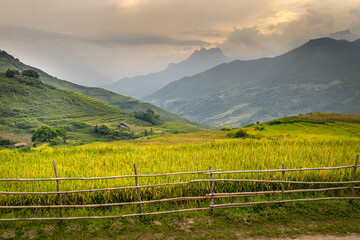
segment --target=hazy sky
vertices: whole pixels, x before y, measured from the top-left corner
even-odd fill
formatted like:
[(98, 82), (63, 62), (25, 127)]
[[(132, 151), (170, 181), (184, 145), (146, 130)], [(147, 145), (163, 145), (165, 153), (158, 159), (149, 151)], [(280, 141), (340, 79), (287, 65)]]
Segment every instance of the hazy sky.
[(179, 62), (201, 47), (220, 47), (226, 55), (238, 59), (250, 59), (268, 56), (275, 56), (302, 44), (310, 39), (327, 36), (352, 40), (360, 36), (360, 0), (232, 0), (56, 0), (0, 0), (0, 48), (15, 56), (25, 63), (42, 69), (50, 74), (69, 81), (91, 86), (105, 84), (123, 77), (149, 73), (165, 69), (170, 62)]

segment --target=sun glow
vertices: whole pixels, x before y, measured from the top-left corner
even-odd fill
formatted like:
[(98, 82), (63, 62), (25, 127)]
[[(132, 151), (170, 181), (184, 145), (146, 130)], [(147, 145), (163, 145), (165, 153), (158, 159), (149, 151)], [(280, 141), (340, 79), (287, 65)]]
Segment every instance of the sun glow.
[(130, 7), (136, 5), (138, 2), (138, 0), (124, 0), (120, 1), (120, 6), (123, 7)]
[(274, 26), (276, 26), (282, 23), (284, 23), (291, 22), (296, 20), (300, 17), (299, 13), (288, 11), (278, 11), (274, 16), (268, 17), (264, 23), (260, 25), (260, 29), (261, 33), (267, 35), (265, 34), (282, 33), (277, 31), (280, 30)]

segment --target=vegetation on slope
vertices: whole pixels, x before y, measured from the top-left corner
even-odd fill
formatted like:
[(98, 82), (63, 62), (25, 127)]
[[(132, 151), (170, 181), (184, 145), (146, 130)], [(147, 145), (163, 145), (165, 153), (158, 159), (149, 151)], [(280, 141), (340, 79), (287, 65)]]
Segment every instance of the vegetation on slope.
[(26, 65), (4, 51), (0, 51), (0, 72), (4, 72), (10, 69), (16, 69), (21, 71), (30, 69), (38, 72), (43, 82), (55, 87), (58, 88), (79, 93), (98, 100), (121, 109), (128, 112), (142, 111), (146, 111), (148, 109), (152, 109), (156, 114), (160, 115), (161, 120), (169, 122), (175, 122), (188, 124), (199, 127), (209, 129), (215, 129), (210, 126), (204, 124), (189, 120), (183, 117), (173, 113), (164, 110), (154, 105), (115, 93), (104, 89), (92, 87), (87, 87), (72, 83), (67, 81), (61, 80), (46, 73), (39, 69)]
[(151, 123), (135, 118), (133, 114), (126, 112), (115, 107), (86, 96), (77, 93), (59, 89), (44, 83), (39, 79), (19, 76), (12, 78), (5, 77), (5, 73), (0, 73), (0, 111), (1, 115), (0, 120), (1, 134), (13, 133), (18, 134), (30, 134), (37, 128), (44, 124), (66, 129), (69, 133), (69, 139), (81, 143), (89, 142), (97, 140), (107, 140), (120, 139), (119, 136), (104, 136), (91, 132), (96, 125), (105, 125), (113, 129), (123, 122), (130, 124), (131, 130), (136, 134), (142, 133), (147, 129), (154, 128), (154, 134), (169, 133), (177, 131), (182, 132), (198, 131), (201, 129), (188, 125), (179, 123), (181, 130), (169, 126), (167, 127), (161, 126), (168, 123), (162, 122), (159, 126), (153, 127)]

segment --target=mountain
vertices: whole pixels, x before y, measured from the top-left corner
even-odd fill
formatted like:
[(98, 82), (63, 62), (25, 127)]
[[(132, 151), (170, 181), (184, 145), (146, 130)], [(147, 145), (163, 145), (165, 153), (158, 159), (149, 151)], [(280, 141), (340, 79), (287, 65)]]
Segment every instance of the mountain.
[(193, 76), (183, 78), (168, 85), (145, 99), (151, 103), (196, 121), (219, 126), (239, 126), (256, 121), (264, 121), (301, 113), (322, 111), (348, 113), (360, 113), (360, 40), (351, 42), (344, 40), (336, 40), (329, 38), (312, 39), (302, 46), (275, 58), (266, 58), (248, 61), (236, 61), (225, 63)]
[(184, 61), (176, 64), (172, 63), (163, 71), (149, 74), (145, 76), (138, 76), (131, 78), (124, 78), (112, 84), (104, 86), (104, 88), (127, 96), (131, 96), (138, 99), (145, 97), (155, 92), (171, 82), (186, 76), (191, 76), (213, 67), (219, 64), (231, 61), (229, 57), (225, 56), (219, 48), (214, 48), (208, 49), (202, 48), (201, 50), (197, 50), (188, 58)]
[(164, 110), (158, 107), (151, 104), (128, 97), (103, 89), (99, 88), (82, 86), (80, 85), (56, 78), (37, 68), (22, 63), (19, 59), (15, 58), (6, 52), (4, 51), (0, 51), (0, 72), (6, 72), (7, 69), (16, 69), (21, 70), (32, 69), (38, 72), (43, 82), (58, 88), (79, 93), (101, 101), (108, 104), (119, 108), (128, 112), (141, 111), (145, 111), (148, 109), (152, 109), (156, 114), (160, 115), (160, 119), (166, 121), (173, 122), (190, 124), (196, 126), (204, 128), (212, 128), (209, 126), (192, 121), (173, 113)]
[[(30, 143), (30, 135), (35, 129), (44, 124), (63, 128), (67, 130), (70, 138), (70, 142), (76, 144), (90, 142), (98, 140), (112, 140), (121, 139), (121, 137), (128, 137), (131, 135), (113, 135), (109, 130), (115, 131), (120, 123), (127, 123), (133, 133), (140, 136), (146, 130), (158, 134), (178, 132), (187, 132), (202, 131), (198, 128), (187, 124), (180, 123), (160, 122), (154, 125), (149, 122), (135, 118), (134, 114), (125, 111), (92, 98), (77, 93), (56, 88), (43, 82), (39, 79), (17, 76), (12, 78), (6, 77), (5, 73), (0, 73), (0, 137), (3, 138)], [(94, 134), (94, 129), (96, 125), (106, 125), (110, 130), (106, 129), (100, 134)]]

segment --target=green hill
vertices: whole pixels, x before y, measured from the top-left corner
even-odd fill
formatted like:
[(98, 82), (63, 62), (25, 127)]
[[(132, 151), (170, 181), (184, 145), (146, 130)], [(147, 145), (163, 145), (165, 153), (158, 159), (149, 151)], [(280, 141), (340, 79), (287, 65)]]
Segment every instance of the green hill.
[(4, 51), (0, 51), (0, 72), (5, 72), (9, 69), (16, 69), (21, 70), (32, 69), (38, 72), (43, 82), (58, 88), (79, 93), (101, 101), (108, 104), (129, 112), (140, 111), (145, 111), (148, 109), (152, 109), (156, 114), (160, 115), (160, 119), (164, 121), (175, 122), (180, 123), (184, 123), (196, 126), (203, 128), (213, 128), (209, 126), (204, 124), (189, 120), (183, 117), (173, 113), (164, 110), (154, 105), (115, 93), (101, 88), (87, 87), (76, 84), (63, 80), (58, 79), (50, 75), (39, 69), (30, 66), (23, 63), (18, 59), (15, 58)]
[(38, 79), (17, 76), (13, 78), (6, 77), (4, 73), (0, 73), (0, 137), (30, 143), (30, 135), (35, 129), (44, 124), (65, 128), (68, 131), (71, 142), (76, 143), (84, 143), (98, 140), (105, 141), (103, 140), (121, 139), (121, 135), (114, 138), (112, 134), (93, 134), (94, 125), (105, 125), (112, 130), (116, 130), (116, 126), (124, 122), (130, 125), (130, 130), (136, 134), (142, 134), (146, 128), (148, 132), (153, 131), (153, 134), (158, 134), (178, 132), (187, 132), (200, 131), (199, 128), (187, 124), (177, 123), (162, 122), (158, 125), (153, 125), (149, 122), (136, 119), (133, 114), (81, 94), (60, 89), (44, 83)]
[[(310, 113), (287, 117), (278, 119), (263, 123), (251, 124), (248, 125), (243, 128), (251, 137), (259, 138), (280, 139), (290, 139), (305, 138), (311, 136), (321, 136), (325, 138), (328, 137), (339, 137), (349, 139), (356, 138), (360, 138), (360, 115), (356, 114), (349, 114), (329, 113), (319, 112), (317, 113)], [(225, 130), (236, 132), (240, 128), (222, 128)]]

